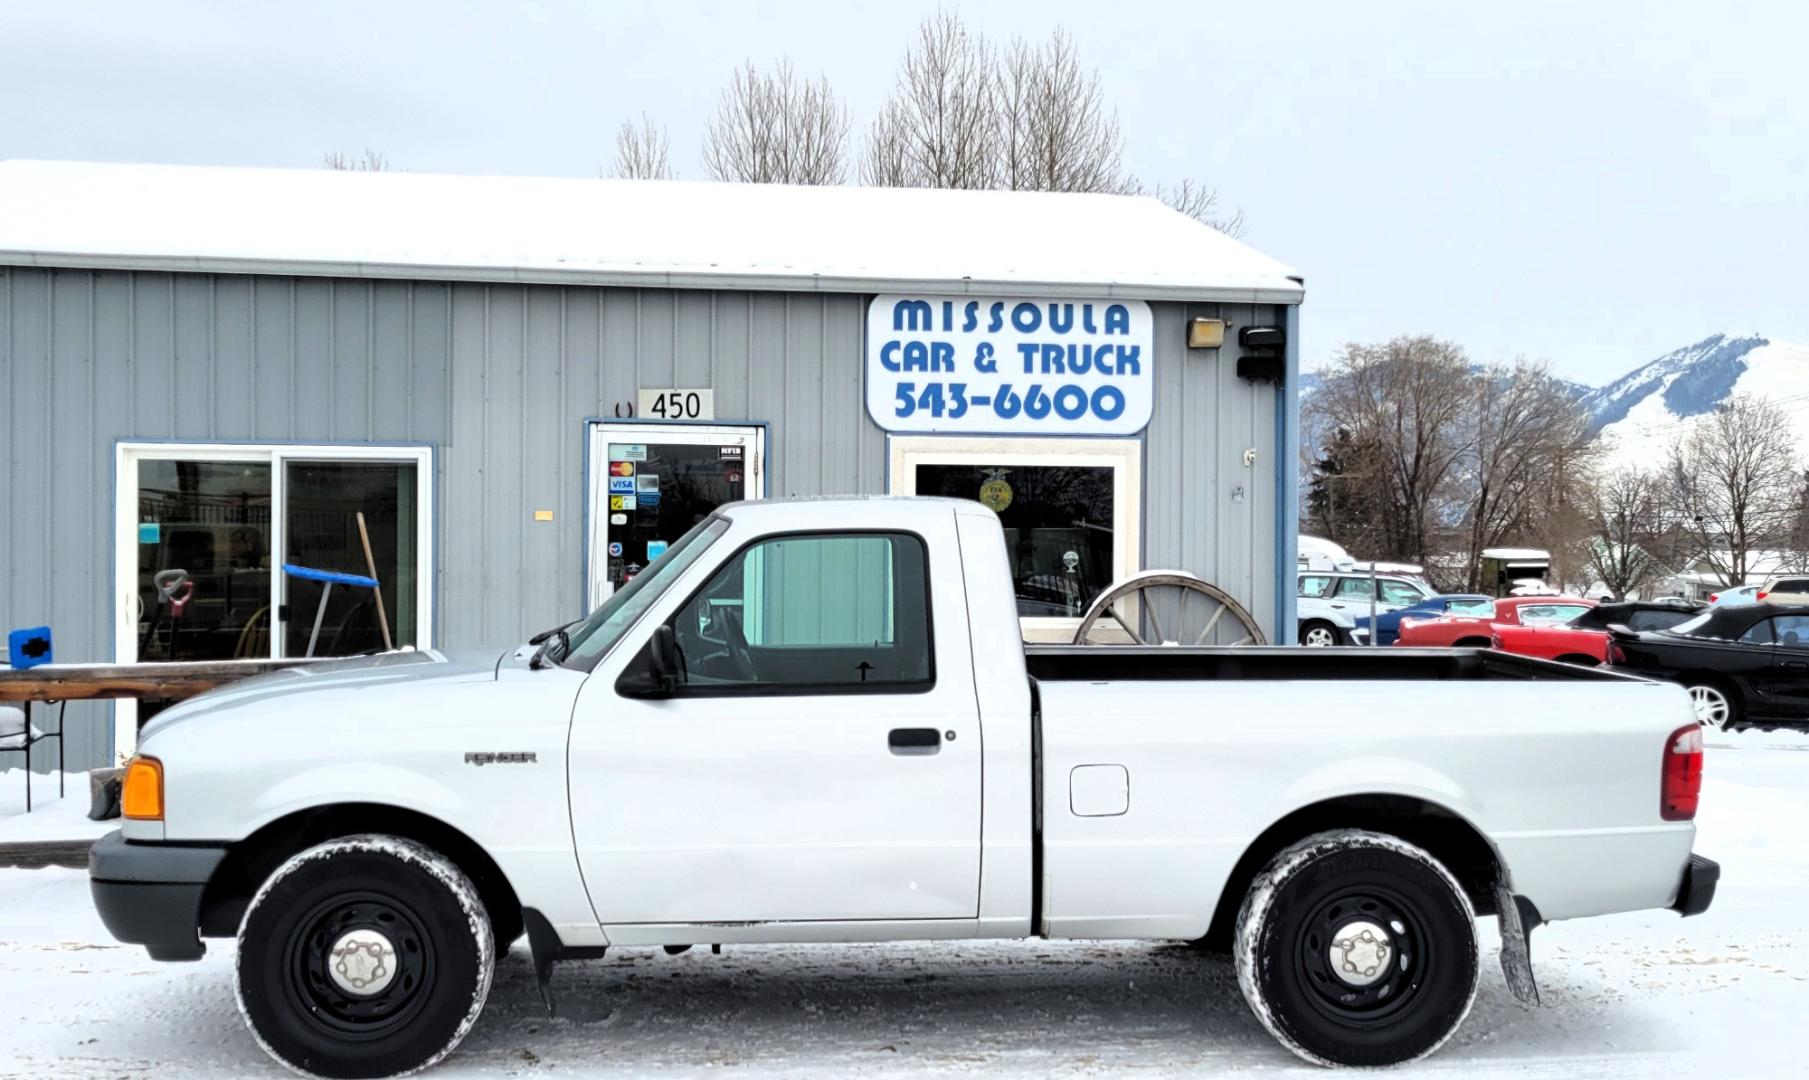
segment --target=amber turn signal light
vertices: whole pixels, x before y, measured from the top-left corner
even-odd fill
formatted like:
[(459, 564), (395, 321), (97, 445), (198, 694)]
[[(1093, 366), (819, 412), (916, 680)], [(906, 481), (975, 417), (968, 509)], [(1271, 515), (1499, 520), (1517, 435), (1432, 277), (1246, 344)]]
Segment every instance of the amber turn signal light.
[(121, 812), (123, 817), (134, 820), (163, 820), (163, 781), (161, 764), (156, 758), (136, 757), (128, 761), (121, 791)]

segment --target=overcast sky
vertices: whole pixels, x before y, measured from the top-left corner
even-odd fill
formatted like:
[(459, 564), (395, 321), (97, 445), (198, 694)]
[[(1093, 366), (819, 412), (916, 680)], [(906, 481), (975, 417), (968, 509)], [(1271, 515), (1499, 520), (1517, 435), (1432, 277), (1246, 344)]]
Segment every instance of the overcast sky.
[[(1068, 28), (1119, 111), (1131, 167), (1149, 181), (1206, 180), (1249, 217), (1247, 242), (1304, 273), (1303, 356), (1317, 364), (1345, 343), (1425, 331), (1460, 341), (1477, 359), (1546, 358), (1566, 376), (1601, 383), (1670, 349), (1726, 329), (1809, 343), (1809, 3), (1512, 3), (1414, 3), (1029, 0), (959, 5), (962, 15), (998, 39)], [(824, 72), (852, 109), (858, 133), (891, 88), (898, 57), (931, 3), (462, 2), (226, 3), (0, 0), (0, 157), (317, 167), (325, 150), (381, 149), (395, 168), (425, 171), (595, 176), (623, 119), (645, 111), (669, 126), (680, 175), (701, 178), (698, 145), (726, 74), (741, 61), (789, 55), (803, 72)]]

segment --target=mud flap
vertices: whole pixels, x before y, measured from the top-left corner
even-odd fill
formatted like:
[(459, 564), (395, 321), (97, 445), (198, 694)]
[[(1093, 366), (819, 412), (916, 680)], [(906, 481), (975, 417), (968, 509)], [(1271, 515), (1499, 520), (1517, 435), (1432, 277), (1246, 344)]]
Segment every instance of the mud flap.
[(607, 952), (607, 946), (583, 947), (568, 947), (562, 943), (550, 922), (537, 909), (527, 908), (523, 910), (523, 920), (529, 941), (538, 992), (549, 1017), (557, 1017), (557, 1004), (550, 985), (550, 978), (553, 965), (556, 960), (602, 958)]
[(1496, 883), (1495, 899), (1501, 936), (1501, 960), (1503, 972), (1511, 992), (1518, 1001), (1529, 1006), (1538, 1006), (1540, 1002), (1530, 956), (1530, 932), (1543, 922), (1534, 906), (1528, 899), (1513, 894), (1510, 883), (1504, 879)]

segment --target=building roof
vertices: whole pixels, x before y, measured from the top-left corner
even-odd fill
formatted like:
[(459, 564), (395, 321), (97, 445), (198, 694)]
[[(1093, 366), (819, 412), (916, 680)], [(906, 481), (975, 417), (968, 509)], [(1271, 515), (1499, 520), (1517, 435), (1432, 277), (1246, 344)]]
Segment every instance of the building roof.
[(319, 275), (353, 277), (842, 292), (904, 292), (1298, 303), (1304, 293), (1292, 269), (1150, 198), (1109, 195), (385, 173), (24, 161), (3, 161), (0, 172), (0, 265)]

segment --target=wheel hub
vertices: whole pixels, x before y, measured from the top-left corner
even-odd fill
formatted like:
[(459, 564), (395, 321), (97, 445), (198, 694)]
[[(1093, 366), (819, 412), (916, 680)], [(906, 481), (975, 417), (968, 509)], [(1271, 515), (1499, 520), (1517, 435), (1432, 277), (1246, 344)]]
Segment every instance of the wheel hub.
[(1394, 951), (1388, 932), (1378, 924), (1365, 920), (1357, 920), (1344, 925), (1337, 930), (1328, 950), (1328, 960), (1333, 973), (1339, 980), (1353, 987), (1367, 987), (1386, 976)]
[(357, 929), (343, 934), (333, 944), (328, 957), (328, 974), (336, 986), (346, 994), (364, 996), (376, 995), (388, 988), (398, 970), (395, 947), (388, 937), (372, 929)]

